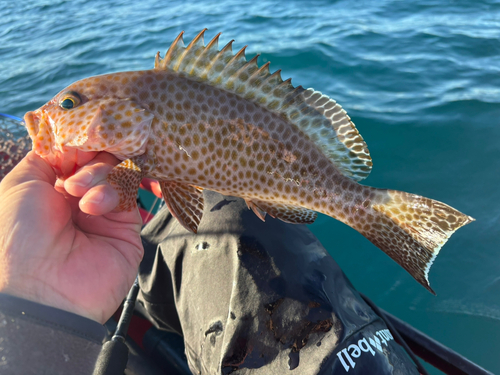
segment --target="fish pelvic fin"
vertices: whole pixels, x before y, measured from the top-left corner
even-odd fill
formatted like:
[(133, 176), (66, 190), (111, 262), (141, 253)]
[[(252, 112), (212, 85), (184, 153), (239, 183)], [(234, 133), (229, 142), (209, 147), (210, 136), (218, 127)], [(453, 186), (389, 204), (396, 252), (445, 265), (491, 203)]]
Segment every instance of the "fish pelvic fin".
[(204, 202), (203, 191), (201, 188), (186, 184), (173, 181), (160, 181), (160, 185), (163, 197), (170, 212), (186, 230), (197, 233), (199, 225), (203, 215)]
[(468, 216), (441, 202), (420, 196), (399, 191), (370, 188), (367, 187), (371, 197), (364, 202), (371, 202), (371, 207), (365, 203), (366, 211), (366, 218), (355, 220), (352, 226), (404, 268), (408, 272), (423, 286), (433, 294), (436, 294), (430, 286), (428, 276), (431, 267), (442, 247), (456, 230), (475, 220)]
[(219, 50), (218, 47), (219, 33), (205, 47), (204, 42), (205, 28), (185, 47), (182, 32), (171, 45), (163, 58), (157, 55), (155, 61), (155, 69), (172, 71), (196, 81), (202, 82), (232, 93), (252, 102), (278, 115), (297, 128), (320, 149), (323, 154), (330, 159), (344, 175), (356, 181), (360, 181), (368, 176), (372, 167), (372, 161), (366, 144), (348, 115), (336, 101), (318, 91), (293, 86), (290, 79), (283, 80), (280, 70), (271, 73), (268, 62), (259, 67), (257, 62), (258, 55), (247, 61), (245, 54), (245, 47), (233, 54), (232, 41)]

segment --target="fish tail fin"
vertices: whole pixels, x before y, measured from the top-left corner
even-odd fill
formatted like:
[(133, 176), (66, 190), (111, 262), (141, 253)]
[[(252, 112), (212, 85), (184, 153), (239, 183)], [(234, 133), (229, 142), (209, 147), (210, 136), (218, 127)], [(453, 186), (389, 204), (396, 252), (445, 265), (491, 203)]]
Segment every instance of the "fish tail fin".
[(466, 215), (443, 203), (424, 197), (399, 191), (372, 188), (366, 187), (368, 197), (363, 205), (364, 213), (353, 218), (350, 224), (374, 244), (381, 249), (408, 272), (431, 293), (436, 294), (429, 285), (428, 275), (430, 268), (442, 247), (456, 230), (475, 220), (471, 217)]

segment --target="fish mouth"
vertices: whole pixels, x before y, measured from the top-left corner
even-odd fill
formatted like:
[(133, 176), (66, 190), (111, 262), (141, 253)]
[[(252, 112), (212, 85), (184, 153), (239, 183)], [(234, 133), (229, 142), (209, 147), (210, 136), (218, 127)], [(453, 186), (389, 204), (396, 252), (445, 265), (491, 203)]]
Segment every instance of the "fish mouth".
[(40, 119), (39, 115), (35, 112), (34, 111), (30, 111), (25, 114), (24, 119), (29, 135), (33, 141), (35, 137), (36, 137), (39, 131), (39, 123)]
[(35, 111), (31, 111), (26, 113), (24, 117), (25, 122), (28, 133), (33, 143), (33, 148), (40, 157), (47, 157), (54, 152), (54, 144), (53, 133), (48, 120), (47, 122), (47, 115), (42, 111), (39, 110)]
[(38, 110), (25, 113), (24, 118), (29, 135), (33, 143), (33, 150), (51, 166), (58, 178), (65, 179), (73, 175), (79, 167), (83, 165), (91, 159), (97, 152), (83, 152), (72, 147), (58, 146), (54, 139), (54, 130), (51, 126), (51, 121), (45, 112)]

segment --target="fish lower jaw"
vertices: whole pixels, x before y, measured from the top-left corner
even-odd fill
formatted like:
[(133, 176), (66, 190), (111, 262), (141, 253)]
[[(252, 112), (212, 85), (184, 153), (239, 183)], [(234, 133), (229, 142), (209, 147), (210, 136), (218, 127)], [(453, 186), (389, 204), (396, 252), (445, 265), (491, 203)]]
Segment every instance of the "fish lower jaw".
[(66, 179), (75, 174), (76, 171), (81, 167), (85, 165), (95, 157), (98, 152), (93, 151), (87, 152), (79, 150), (75, 148), (68, 147), (64, 147), (64, 152), (57, 150), (57, 151), (53, 149), (51, 153), (47, 154), (40, 154), (35, 148), (35, 152), (47, 162), (53, 169), (59, 179)]
[(76, 156), (76, 150), (68, 150), (64, 153), (58, 151), (52, 150), (52, 152), (47, 154), (41, 154), (35, 149), (38, 155), (44, 159), (52, 168), (56, 174), (58, 178), (65, 179), (69, 177), (74, 174), (77, 169)]

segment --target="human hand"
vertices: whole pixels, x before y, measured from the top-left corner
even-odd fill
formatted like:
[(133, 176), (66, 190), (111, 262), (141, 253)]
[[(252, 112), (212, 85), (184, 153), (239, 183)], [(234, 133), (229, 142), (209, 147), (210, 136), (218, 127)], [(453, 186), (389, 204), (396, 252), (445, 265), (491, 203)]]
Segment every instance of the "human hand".
[(117, 193), (106, 181), (106, 176), (119, 160), (106, 153), (89, 153), (80, 160), (79, 165), (85, 165), (73, 176), (64, 181), (58, 180), (51, 167), (34, 152), (30, 152), (0, 183), (0, 292), (9, 294), (72, 312), (103, 323), (115, 312), (135, 279), (138, 267), (143, 255), (143, 249), (140, 237), (141, 219), (137, 210), (115, 213), (111, 211), (118, 203)]

